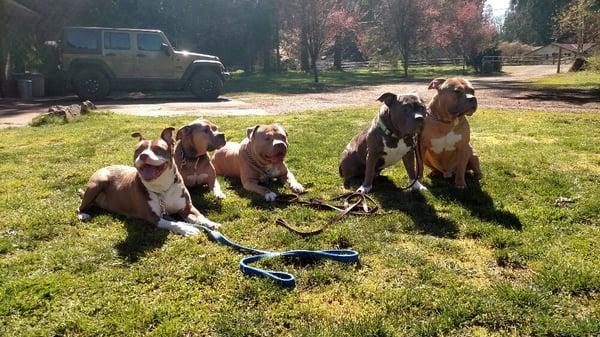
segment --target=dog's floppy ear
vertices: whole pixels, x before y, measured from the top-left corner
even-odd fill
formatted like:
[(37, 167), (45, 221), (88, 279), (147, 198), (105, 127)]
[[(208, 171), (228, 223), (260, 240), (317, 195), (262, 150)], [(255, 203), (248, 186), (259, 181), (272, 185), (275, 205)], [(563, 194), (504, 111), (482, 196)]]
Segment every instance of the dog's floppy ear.
[(397, 95), (388, 92), (381, 95), (377, 100), (385, 104), (386, 106), (391, 107), (393, 104), (397, 99)]
[(173, 139), (172, 134), (175, 129), (176, 128), (170, 127), (168, 127), (164, 129), (161, 134), (161, 139), (162, 139), (170, 146), (174, 144), (174, 140)]
[(139, 132), (135, 132), (130, 135), (135, 138), (139, 138), (139, 141), (145, 140), (144, 136)]
[(283, 127), (280, 123), (275, 123), (274, 125), (278, 127), (281, 131), (282, 130), (285, 136), (288, 137), (288, 134), (286, 129), (284, 128)]
[(436, 89), (436, 90), (447, 80), (444, 78), (435, 78), (435, 79), (431, 81), (428, 87), (428, 90)]
[(184, 136), (184, 135), (188, 133), (189, 129), (189, 126), (185, 126), (181, 128), (177, 131), (176, 138), (176, 140), (181, 140)]
[(247, 136), (250, 140), (251, 139), (256, 131), (260, 126), (261, 125), (257, 125), (253, 127), (249, 127), (247, 130)]

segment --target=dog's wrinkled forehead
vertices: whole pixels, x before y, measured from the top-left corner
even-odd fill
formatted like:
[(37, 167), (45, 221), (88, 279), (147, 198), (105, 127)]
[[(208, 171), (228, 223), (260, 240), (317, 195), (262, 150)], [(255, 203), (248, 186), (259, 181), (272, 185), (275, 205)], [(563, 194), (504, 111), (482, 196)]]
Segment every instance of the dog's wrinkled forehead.
[(471, 83), (467, 80), (463, 78), (452, 78), (447, 80), (446, 80), (441, 87), (441, 90), (447, 90), (445, 89), (454, 90), (463, 90), (474, 91), (474, 89)]
[(217, 129), (217, 126), (210, 122), (201, 118), (197, 119), (187, 125), (189, 126), (193, 126), (203, 128), (207, 127), (214, 131), (218, 130)]
[(171, 154), (169, 150), (169, 146), (162, 138), (157, 140), (141, 140), (137, 145), (135, 151), (135, 155), (136, 157), (145, 151), (150, 151), (154, 153), (159, 156), (165, 157), (169, 157)]
[(272, 124), (274, 125), (265, 125), (258, 128), (257, 132), (259, 133), (273, 135), (281, 135), (285, 137), (286, 133), (285, 129), (281, 126), (277, 124)]
[(412, 93), (408, 94), (405, 94), (400, 96), (398, 100), (399, 101), (403, 104), (414, 105), (423, 105), (424, 103), (420, 97), (416, 94)]

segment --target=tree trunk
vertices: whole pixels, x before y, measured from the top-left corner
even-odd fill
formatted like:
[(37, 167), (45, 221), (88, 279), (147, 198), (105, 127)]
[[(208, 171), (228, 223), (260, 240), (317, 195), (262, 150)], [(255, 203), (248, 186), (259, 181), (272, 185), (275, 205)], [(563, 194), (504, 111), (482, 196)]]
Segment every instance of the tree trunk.
[(334, 63), (333, 65), (335, 70), (340, 71), (342, 71), (342, 40), (340, 35), (335, 36), (334, 48)]
[(316, 84), (317, 83), (319, 82), (318, 74), (318, 70), (316, 62), (316, 57), (311, 57), (311, 64), (314, 76), (314, 80)]
[(307, 72), (311, 71), (310, 70), (309, 57), (308, 48), (308, 44), (306, 36), (307, 35), (303, 32), (301, 35), (300, 44), (300, 62), (301, 70)]
[(403, 56), (403, 64), (404, 74), (404, 78), (408, 78), (408, 71), (410, 58), (408, 53), (404, 53)]
[(271, 50), (267, 49), (266, 48), (263, 52), (263, 71), (264, 73), (268, 73), (272, 72), (272, 54)]

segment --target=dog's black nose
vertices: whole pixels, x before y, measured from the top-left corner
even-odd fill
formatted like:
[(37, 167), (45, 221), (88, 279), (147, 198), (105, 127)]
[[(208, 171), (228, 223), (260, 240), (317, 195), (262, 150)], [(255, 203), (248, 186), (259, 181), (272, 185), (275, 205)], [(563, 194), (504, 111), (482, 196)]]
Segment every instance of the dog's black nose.
[(476, 103), (477, 101), (476, 97), (473, 95), (467, 95), (466, 98), (468, 102), (472, 103)]

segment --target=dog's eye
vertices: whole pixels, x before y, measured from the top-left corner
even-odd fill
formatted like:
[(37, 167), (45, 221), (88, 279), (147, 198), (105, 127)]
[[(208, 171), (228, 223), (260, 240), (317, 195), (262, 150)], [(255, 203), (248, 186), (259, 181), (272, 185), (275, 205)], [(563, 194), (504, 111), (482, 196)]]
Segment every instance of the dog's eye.
[(204, 130), (204, 133), (208, 133), (209, 131), (208, 127), (207, 129), (206, 127)]

